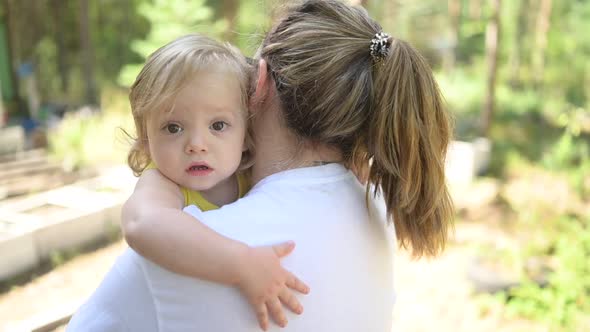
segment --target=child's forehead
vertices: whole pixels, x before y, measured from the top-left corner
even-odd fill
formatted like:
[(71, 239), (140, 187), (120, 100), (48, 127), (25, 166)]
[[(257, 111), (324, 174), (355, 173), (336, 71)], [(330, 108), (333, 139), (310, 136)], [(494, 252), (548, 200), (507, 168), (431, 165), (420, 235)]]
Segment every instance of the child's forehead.
[(159, 119), (166, 119), (174, 116), (178, 117), (188, 115), (194, 108), (202, 108), (215, 113), (230, 112), (241, 114), (246, 112), (245, 93), (242, 82), (243, 78), (237, 73), (229, 68), (226, 68), (220, 65), (213, 65), (191, 73), (184, 73), (186, 76), (175, 83), (178, 83), (168, 87), (167, 92), (162, 91), (160, 101), (156, 107), (152, 108), (151, 117)]
[(168, 107), (163, 107), (153, 112), (158, 119), (168, 119), (173, 117), (180, 118), (189, 118), (199, 113), (203, 114), (204, 113), (212, 115), (245, 115), (247, 111), (241, 103), (231, 103), (226, 100), (197, 100), (199, 99), (192, 100), (188, 100), (177, 97), (173, 99), (171, 103), (169, 103)]
[(178, 105), (184, 102), (194, 103), (194, 102), (207, 104), (212, 107), (217, 107), (221, 108), (226, 107), (234, 108), (245, 103), (243, 97), (245, 94), (243, 85), (238, 74), (227, 71), (207, 71), (203, 71), (194, 76), (183, 84), (174, 98), (174, 103)]

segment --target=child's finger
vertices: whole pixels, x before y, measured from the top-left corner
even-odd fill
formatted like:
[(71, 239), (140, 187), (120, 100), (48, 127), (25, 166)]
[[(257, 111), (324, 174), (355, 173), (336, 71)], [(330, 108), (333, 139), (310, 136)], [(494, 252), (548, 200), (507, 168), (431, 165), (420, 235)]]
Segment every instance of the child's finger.
[(281, 327), (285, 327), (287, 324), (287, 320), (283, 311), (283, 308), (281, 303), (278, 298), (274, 298), (274, 299), (267, 301), (266, 303), (268, 311), (272, 319)]
[(286, 285), (290, 288), (304, 294), (308, 294), (309, 292), (309, 286), (308, 286), (302, 281), (293, 274), (289, 272), (289, 274), (286, 281)]
[(267, 307), (263, 302), (262, 304), (256, 306), (256, 313), (257, 319), (262, 330), (266, 331), (268, 327), (268, 316)]
[(297, 314), (301, 314), (303, 311), (303, 307), (298, 300), (294, 294), (286, 288), (283, 288), (279, 294), (279, 298), (282, 304), (286, 307), (293, 312)]
[(272, 247), (276, 255), (280, 258), (285, 256), (291, 253), (295, 247), (295, 243), (292, 241), (288, 241), (280, 244), (274, 245)]

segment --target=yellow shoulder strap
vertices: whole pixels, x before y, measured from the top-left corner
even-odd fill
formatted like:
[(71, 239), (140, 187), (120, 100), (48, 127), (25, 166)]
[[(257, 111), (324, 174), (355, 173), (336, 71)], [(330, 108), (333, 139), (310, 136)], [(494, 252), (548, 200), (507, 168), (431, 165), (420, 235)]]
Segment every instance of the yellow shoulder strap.
[(191, 205), (195, 205), (203, 211), (207, 211), (216, 209), (220, 208), (218, 206), (208, 201), (197, 191), (189, 190), (186, 188), (181, 188), (181, 190), (185, 200), (185, 206)]

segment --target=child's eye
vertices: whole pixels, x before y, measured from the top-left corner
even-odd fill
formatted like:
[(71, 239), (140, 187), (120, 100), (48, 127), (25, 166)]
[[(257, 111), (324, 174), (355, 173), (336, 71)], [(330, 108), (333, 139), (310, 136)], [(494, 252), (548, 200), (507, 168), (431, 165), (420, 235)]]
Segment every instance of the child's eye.
[(217, 121), (212, 124), (210, 128), (215, 131), (221, 131), (225, 130), (228, 125), (226, 122), (221, 121)]
[(179, 125), (175, 124), (169, 124), (164, 128), (169, 132), (167, 133), (176, 134), (182, 131), (183, 130)]

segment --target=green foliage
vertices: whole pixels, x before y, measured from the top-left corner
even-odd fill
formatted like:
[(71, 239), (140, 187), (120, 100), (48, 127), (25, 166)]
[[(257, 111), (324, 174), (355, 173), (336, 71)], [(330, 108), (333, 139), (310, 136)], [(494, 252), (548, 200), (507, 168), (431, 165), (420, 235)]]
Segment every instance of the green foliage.
[(46, 93), (49, 91), (60, 91), (60, 85), (61, 81), (57, 72), (57, 67), (54, 65), (57, 60), (57, 51), (55, 43), (48, 36), (40, 40), (36, 47), (35, 52), (39, 59), (38, 68), (40, 78), (38, 83), (42, 88), (41, 92)]
[[(82, 74), (82, 68), (84, 64), (80, 30), (81, 20), (81, 1), (26, 1), (8, 0), (5, 5), (6, 9), (4, 23), (8, 25), (13, 70), (16, 75), (18, 65), (25, 62), (34, 64), (37, 85), (41, 98), (41, 102), (66, 103), (73, 105), (82, 103), (85, 98), (84, 86), (87, 79), (92, 79)], [(137, 5), (147, 0), (102, 0), (100, 1), (88, 1), (88, 23), (91, 45), (91, 60), (97, 86), (112, 83), (123, 64), (134, 61), (138, 58), (128, 47), (131, 39), (139, 38), (146, 34), (147, 25), (144, 19), (132, 13)], [(25, 98), (27, 92), (22, 83), (18, 91), (21, 98)]]
[[(551, 16), (553, 28), (548, 34), (549, 42), (547, 53), (547, 65), (545, 79), (545, 87), (552, 95), (563, 96), (568, 103), (580, 107), (590, 102), (590, 88), (588, 84), (590, 80), (590, 62), (588, 58), (590, 51), (590, 35), (579, 32), (590, 30), (590, 4), (585, 1), (554, 1), (555, 8)], [(560, 112), (562, 110), (554, 110)]]
[[(155, 0), (152, 2), (142, 2), (138, 8), (138, 13), (149, 21), (150, 25), (150, 31), (145, 39), (139, 40), (134, 40), (131, 45), (132, 50), (144, 59), (160, 47), (168, 43), (176, 38), (186, 34), (198, 32), (205, 33), (213, 37), (219, 37), (227, 26), (227, 22), (220, 20), (213, 22), (213, 11), (206, 5), (206, 0)], [(138, 64), (129, 64), (123, 68), (118, 79), (118, 83), (124, 86), (130, 86), (141, 69), (142, 65)]]
[(563, 128), (563, 134), (547, 151), (542, 161), (542, 165), (548, 169), (554, 171), (564, 171), (571, 183), (583, 197), (590, 194), (589, 173), (590, 175), (590, 111), (583, 108), (575, 107), (570, 105), (553, 119), (557, 126)]
[(436, 76), (439, 86), (450, 111), (454, 113), (459, 117), (471, 114), (479, 114), (482, 104), (485, 84), (482, 76), (466, 67), (465, 69), (458, 69), (448, 75), (440, 73)]
[(265, 34), (270, 28), (272, 8), (266, 1), (242, 1), (239, 10), (237, 20), (237, 32), (229, 32), (235, 35), (235, 40), (236, 46), (240, 48), (246, 56), (253, 56), (263, 39)]
[(589, 328), (590, 302), (590, 266), (587, 261), (590, 256), (590, 219), (562, 218), (555, 223), (556, 227), (551, 229), (554, 233), (549, 247), (553, 253), (552, 257), (555, 263), (555, 268), (548, 278), (548, 283), (544, 288), (529, 280), (525, 280), (523, 285), (510, 291), (508, 295), (507, 310), (508, 314), (528, 317), (549, 324), (554, 331), (580, 331)]
[(474, 72), (467, 70), (457, 70), (448, 75), (440, 73), (436, 76), (438, 83), (445, 100), (447, 108), (455, 115), (455, 135), (457, 139), (468, 141), (474, 139), (478, 134), (477, 121), (482, 105), (484, 90), (484, 81)]
[(58, 126), (48, 133), (49, 150), (53, 158), (62, 162), (66, 169), (78, 169), (106, 163), (124, 163), (127, 151), (129, 147), (121, 130), (128, 130), (133, 127), (132, 117), (126, 106), (120, 106), (127, 103), (125, 95), (117, 90), (108, 89), (103, 98), (104, 107), (102, 112), (93, 113), (89, 110), (68, 113)]
[(129, 46), (134, 39), (144, 39), (150, 28), (149, 22), (142, 16), (136, 14), (136, 8), (147, 0), (102, 0), (100, 1), (89, 1), (91, 20), (93, 24), (92, 35), (94, 46), (96, 61), (96, 73), (99, 79), (99, 83), (107, 85), (112, 85), (123, 66), (128, 63), (143, 61), (143, 58), (135, 53)]
[[(456, 117), (455, 134), (458, 139), (469, 140), (475, 138), (478, 134), (477, 122), (482, 109), (485, 92), (485, 80), (474, 67), (458, 69), (449, 74), (438, 73), (437, 79), (448, 108)], [(524, 125), (519, 120), (533, 116), (540, 116), (543, 105), (540, 93), (532, 89), (514, 89), (508, 84), (503, 82), (496, 87), (496, 104), (500, 112), (494, 121), (500, 126), (511, 123), (520, 126)], [(536, 129), (541, 129), (542, 120), (528, 124)], [(530, 144), (534, 136), (525, 136), (523, 144)], [(506, 137), (501, 133), (500, 137), (492, 137), (501, 140)]]
[(587, 170), (590, 162), (590, 144), (585, 140), (579, 139), (569, 132), (565, 132), (557, 142), (551, 147), (543, 161), (549, 169), (559, 170), (563, 169), (568, 170), (576, 169), (581, 167)]

